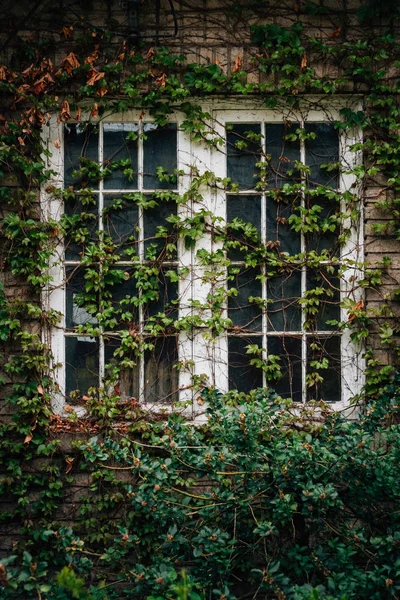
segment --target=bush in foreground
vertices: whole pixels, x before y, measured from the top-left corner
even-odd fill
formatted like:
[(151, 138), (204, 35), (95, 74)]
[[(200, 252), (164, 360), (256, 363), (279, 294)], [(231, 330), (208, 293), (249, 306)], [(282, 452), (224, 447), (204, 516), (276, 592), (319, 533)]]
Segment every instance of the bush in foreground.
[[(43, 598), (92, 600), (126, 598), (157, 600), (182, 598), (198, 599), (269, 598), (297, 600), (377, 600), (400, 597), (400, 433), (398, 421), (400, 390), (396, 382), (359, 414), (358, 420), (351, 420), (322, 406), (298, 410), (268, 390), (260, 390), (235, 402), (210, 389), (203, 394), (207, 407), (207, 424), (200, 427), (186, 422), (180, 415), (172, 415), (167, 422), (153, 425), (147, 439), (136, 436), (94, 438), (80, 445), (80, 469), (90, 469), (92, 480), (91, 495), (84, 499), (74, 527), (60, 527), (56, 521), (47, 526), (48, 536), (22, 555), (5, 560), (1, 598)], [(61, 570), (57, 580), (49, 574)], [(183, 585), (181, 572), (184, 567), (186, 575)]]

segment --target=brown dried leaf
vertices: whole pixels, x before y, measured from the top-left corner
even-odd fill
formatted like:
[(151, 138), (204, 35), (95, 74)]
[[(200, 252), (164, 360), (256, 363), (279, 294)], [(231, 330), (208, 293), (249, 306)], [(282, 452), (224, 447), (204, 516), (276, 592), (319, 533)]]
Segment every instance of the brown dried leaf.
[(33, 90), (35, 94), (39, 94), (47, 88), (49, 83), (54, 83), (54, 80), (50, 73), (47, 73), (39, 79), (33, 83)]
[(91, 116), (94, 118), (97, 118), (98, 114), (98, 105), (99, 104), (95, 103), (93, 108), (91, 112)]
[(329, 35), (330, 38), (334, 38), (339, 36), (341, 33), (341, 29), (343, 28), (339, 27), (334, 31), (334, 32)]
[(1, 562), (0, 564), (0, 586), (4, 587), (8, 586), (8, 582), (6, 570), (3, 564)]
[(148, 51), (146, 56), (146, 60), (149, 60), (154, 56), (155, 52), (152, 46)]
[(305, 53), (304, 53), (301, 60), (301, 69), (304, 69), (307, 65), (307, 57)]
[(30, 108), (26, 113), (29, 122), (33, 125), (40, 124), (38, 125), (43, 125), (46, 121), (46, 119), (44, 115), (40, 110), (35, 107)]
[(24, 70), (22, 71), (22, 75), (26, 76), (31, 74), (34, 70), (33, 64), (32, 64)]
[(82, 114), (82, 110), (81, 107), (78, 107), (77, 112), (75, 116), (75, 120), (78, 121), (82, 120), (81, 119)]
[(37, 387), (37, 391), (39, 393), (37, 394), (44, 395), (44, 390), (42, 386), (42, 385), (39, 384)]
[(66, 456), (65, 461), (67, 464), (66, 471), (65, 471), (67, 475), (72, 469), (74, 460), (76, 459), (71, 457), (67, 457)]
[(274, 241), (270, 240), (265, 243), (267, 244), (265, 244), (268, 249), (275, 249), (279, 248), (280, 244), (280, 241)]
[(0, 68), (0, 80), (5, 81), (3, 80), (7, 80), (7, 72), (8, 74), (7, 68), (3, 65), (1, 65)]
[(80, 67), (80, 63), (76, 56), (73, 52), (69, 52), (71, 53), (63, 60), (63, 64), (64, 68), (70, 76), (72, 73), (72, 69), (74, 69)]
[(218, 56), (215, 60), (215, 64), (221, 69), (222, 72), (223, 70), (223, 68), (221, 63), (218, 58)]
[(166, 84), (166, 80), (167, 78), (166, 73), (162, 73), (162, 75), (158, 77), (155, 81), (156, 84), (163, 88), (165, 88)]
[(61, 121), (67, 121), (71, 119), (70, 107), (68, 101), (66, 100), (64, 100), (61, 107), (60, 117)]
[(87, 57), (86, 58), (84, 62), (86, 63), (84, 64), (89, 64), (93, 66), (94, 63), (97, 59), (99, 55), (99, 45), (97, 45), (96, 44), (95, 49), (92, 53), (92, 54)]
[(97, 96), (98, 94), (101, 98), (102, 97), (107, 94), (108, 90), (106, 87), (100, 87), (97, 92)]
[(236, 72), (240, 70), (241, 69), (242, 61), (241, 57), (238, 55), (236, 58), (235, 64), (233, 68), (233, 72)]
[(347, 321), (351, 323), (354, 320), (357, 315), (356, 316), (356, 312), (361, 311), (364, 307), (364, 302), (365, 301), (361, 300), (355, 304), (352, 308)]
[(72, 25), (68, 27), (64, 26), (61, 31), (65, 38), (70, 38), (74, 28)]
[(105, 74), (104, 72), (99, 72), (94, 69), (92, 69), (89, 73), (89, 78), (87, 81), (87, 85), (93, 86), (91, 85), (93, 85), (98, 81), (104, 78)]
[(28, 434), (27, 434), (24, 440), (24, 444), (29, 444), (32, 439), (33, 439), (33, 435), (32, 431)]

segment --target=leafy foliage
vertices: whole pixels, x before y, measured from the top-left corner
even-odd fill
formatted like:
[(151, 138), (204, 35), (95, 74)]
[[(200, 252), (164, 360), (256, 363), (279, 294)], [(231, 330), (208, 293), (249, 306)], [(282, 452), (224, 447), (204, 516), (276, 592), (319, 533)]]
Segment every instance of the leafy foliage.
[[(358, 187), (365, 184), (385, 191), (377, 205), (388, 220), (376, 223), (374, 232), (400, 239), (398, 90), (399, 42), (396, 35), (397, 2), (372, 2), (357, 10), (366, 37), (359, 39), (346, 38), (346, 20), (326, 37), (311, 35), (301, 23), (302, 16), (323, 16), (330, 9), (317, 2), (295, 3), (296, 23), (288, 27), (257, 21), (250, 32), (257, 50), (251, 58), (251, 67), (261, 75), (260, 84), (250, 81), (239, 56), (229, 74), (219, 63), (197, 64), (163, 46), (130, 48), (125, 40), (116, 54), (112, 31), (93, 26), (85, 16), (61, 15), (60, 32), (68, 49), (56, 65), (51, 59), (55, 42), (41, 36), (35, 43), (18, 37), (9, 49), (10, 63), (0, 67), (2, 106), (0, 141), (0, 197), (5, 213), (0, 225), (4, 269), (28, 293), (11, 299), (0, 289), (0, 338), (3, 344), (4, 388), (9, 416), (0, 425), (1, 493), (6, 502), (0, 519), (18, 536), (11, 556), (4, 559), (0, 571), (0, 597), (96, 600), (117, 598), (184, 599), (254, 597), (300, 600), (367, 600), (399, 597), (399, 383), (392, 366), (382, 365), (370, 350), (367, 354), (365, 401), (357, 422), (331, 412), (323, 402), (314, 409), (295, 407), (269, 391), (253, 391), (249, 397), (233, 393), (224, 398), (215, 390), (204, 391), (208, 420), (202, 427), (194, 427), (177, 414), (160, 423), (149, 423), (141, 406), (122, 407), (117, 384), (121, 369), (133, 365), (152, 345), (129, 332), (135, 309), (159, 297), (156, 247), (148, 248), (148, 261), (135, 272), (139, 293), (114, 306), (111, 291), (127, 276), (114, 265), (120, 258), (137, 259), (134, 241), (122, 249), (108, 236), (91, 237), (94, 199), (90, 186), (120, 170), (130, 181), (135, 174), (127, 162), (115, 160), (105, 166), (84, 158), (74, 173), (80, 187), (81, 214), (55, 220), (38, 211), (38, 185), (50, 196), (62, 193), (66, 204), (76, 198), (76, 189), (52, 189), (41, 136), (50, 112), (57, 112), (61, 122), (82, 121), (82, 111), (89, 112), (91, 121), (136, 107), (150, 111), (158, 125), (164, 125), (175, 108), (186, 114), (181, 128), (197, 142), (219, 149), (224, 141), (210, 126), (210, 114), (201, 106), (202, 98), (224, 95), (261, 98), (266, 106), (288, 115), (305, 101), (315, 107), (349, 88), (364, 95), (365, 110), (346, 106), (335, 126), (340, 130), (362, 129), (365, 138), (353, 146), (353, 152), (364, 152), (364, 162), (344, 172), (355, 177), (354, 189), (341, 194), (328, 185), (306, 190), (301, 180), (309, 176), (309, 168), (298, 160), (289, 176), (294, 180), (274, 190), (266, 180), (267, 155), (257, 165), (257, 189), (274, 202), (294, 206), (288, 224), (291, 232), (317, 236), (338, 231), (341, 245), (350, 234), (342, 224), (359, 220)], [(216, 284), (230, 265), (229, 252), (242, 251), (246, 267), (264, 266), (266, 278), (309, 267), (323, 278), (327, 266), (341, 279), (349, 268), (365, 271), (358, 285), (379, 293), (385, 281), (394, 284), (390, 260), (384, 256), (378, 265), (337, 263), (326, 250), (284, 254), (272, 240), (263, 243), (254, 225), (236, 217), (225, 228), (216, 216), (200, 206), (204, 189), (236, 193), (238, 183), (192, 167), (190, 188), (183, 196), (169, 192), (150, 199), (139, 194), (119, 200), (103, 212), (121, 210), (125, 201), (144, 210), (173, 201), (179, 206), (189, 201), (197, 208), (189, 216), (169, 216), (173, 237), (161, 227), (155, 238), (164, 240), (166, 256), (173, 256), (179, 239), (198, 256), (212, 291), (201, 306), (193, 304), (194, 314), (177, 320), (161, 312), (149, 321), (146, 333), (153, 337), (173, 331), (192, 333), (206, 330), (212, 339), (233, 329), (223, 310), (237, 290)], [(119, 330), (122, 340), (108, 377), (113, 387), (89, 390), (85, 400), (89, 415), (82, 423), (73, 411), (59, 430), (50, 405), (57, 392), (46, 335), (61, 317), (40, 303), (51, 283), (49, 267), (61, 235), (83, 248), (84, 287), (76, 302), (90, 317), (78, 332), (97, 337), (101, 327)], [(396, 306), (400, 289), (395, 284), (377, 308), (348, 297), (342, 302), (348, 319), (331, 323), (337, 333), (349, 328), (354, 342), (364, 343), (375, 329), (384, 348), (398, 354)], [(307, 317), (305, 327), (312, 333), (323, 302), (334, 303), (333, 292), (319, 281), (300, 298)], [(272, 384), (281, 372), (280, 358), (250, 344), (246, 348), (252, 365), (260, 368)], [(229, 6), (232, 17), (268, 11), (267, 3), (257, 1)], [(311, 387), (322, 379), (328, 363), (317, 355), (306, 378)], [(234, 147), (244, 151), (261, 140), (250, 131)], [(209, 251), (197, 245), (206, 233), (224, 249)], [(62, 428), (83, 434), (84, 441), (72, 449)], [(168, 173), (160, 164), (157, 177), (167, 183), (176, 182), (182, 173)], [(76, 475), (88, 476), (90, 489), (82, 494), (74, 488)], [(365, 26), (388, 18), (388, 30), (379, 35)], [(71, 494), (78, 494), (76, 511), (61, 518)], [(304, 129), (287, 135), (287, 142), (308, 141)], [(328, 217), (323, 213), (326, 199), (337, 207)], [(186, 276), (184, 269), (168, 274), (171, 280)], [(327, 164), (324, 171), (334, 174), (338, 164)], [(253, 305), (263, 305), (263, 298), (252, 297)], [(193, 385), (200, 389), (204, 382), (193, 377)], [(299, 200), (305, 193), (311, 202), (302, 205)], [(89, 2), (79, 8), (87, 15)], [(318, 65), (330, 66), (321, 74)], [(230, 281), (238, 274), (231, 268)]]
[[(180, 569), (185, 566), (190, 578), (191, 598), (218, 597), (237, 598), (249, 590), (255, 598), (346, 598), (350, 600), (395, 598), (399, 591), (399, 514), (396, 508), (399, 501), (399, 377), (353, 421), (323, 406), (299, 410), (270, 391), (259, 390), (232, 407), (218, 391), (204, 391), (203, 398), (207, 403), (207, 424), (201, 427), (188, 424), (183, 418), (173, 414), (165, 424), (152, 424), (145, 443), (131, 435), (118, 440), (96, 436), (78, 444), (76, 459), (84, 470), (89, 464), (92, 482), (87, 500), (83, 502), (72, 528), (53, 521), (52, 529), (23, 555), (23, 570), (9, 558), (5, 563), (8, 579), (3, 598), (34, 597), (37, 590), (46, 593), (48, 598), (65, 598), (59, 587), (70, 590), (71, 598), (175, 598)], [(106, 511), (108, 515), (122, 513), (101, 536)], [(70, 565), (51, 583), (49, 557), (53, 568)], [(91, 577), (90, 592), (83, 582)]]

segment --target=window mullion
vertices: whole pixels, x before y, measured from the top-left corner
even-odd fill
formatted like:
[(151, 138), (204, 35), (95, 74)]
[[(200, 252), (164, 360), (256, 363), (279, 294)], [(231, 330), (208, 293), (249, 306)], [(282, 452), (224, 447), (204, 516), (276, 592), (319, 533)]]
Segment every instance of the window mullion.
[[(179, 303), (178, 308), (179, 319), (193, 316), (192, 300), (194, 299), (193, 286), (193, 272), (194, 252), (192, 248), (186, 248), (184, 238), (180, 237), (177, 241), (177, 267), (179, 275), (178, 292)], [(192, 417), (197, 412), (192, 388), (192, 376), (195, 352), (195, 340), (192, 339), (191, 332), (183, 330), (178, 333), (178, 357), (180, 362), (186, 361), (190, 362), (190, 366), (186, 366), (179, 373), (179, 401), (191, 400), (190, 413)], [(178, 178), (178, 192), (181, 197), (189, 190), (192, 177), (190, 160), (192, 156), (192, 141), (189, 135), (177, 128), (178, 143), (177, 168), (185, 174)], [(191, 218), (193, 214), (193, 202), (190, 198), (185, 204), (180, 203), (177, 208), (177, 214), (183, 219)], [(189, 268), (189, 274), (184, 276), (179, 271), (180, 267)]]
[[(143, 193), (144, 163), (143, 140), (143, 121), (139, 119), (138, 128), (138, 187), (139, 193)], [(138, 252), (139, 258), (139, 264), (143, 265), (145, 256), (144, 243), (144, 214), (143, 207), (139, 206), (138, 212), (139, 228)], [(144, 354), (139, 357), (139, 397), (141, 402), (145, 402), (145, 373)], [(139, 336), (143, 336), (144, 317), (143, 312), (143, 305), (140, 301), (138, 309), (139, 327)], [(142, 290), (139, 290), (138, 296), (142, 297)]]
[[(223, 335), (217, 336), (214, 344), (209, 345), (210, 356), (208, 369), (212, 376), (211, 380), (218, 389), (225, 392), (229, 390), (228, 361), (228, 333), (225, 331)], [(216, 176), (223, 178), (227, 176), (227, 161), (226, 157), (227, 149), (225, 115), (214, 112), (213, 119), (214, 117), (213, 127), (215, 131), (225, 142), (219, 149), (215, 148), (212, 149), (210, 159), (210, 166)], [(215, 188), (213, 195), (210, 195), (210, 207), (214, 215), (222, 218), (225, 224), (227, 220), (227, 196), (225, 190)], [(219, 281), (219, 285), (223, 286), (227, 286), (227, 278), (228, 270), (226, 266), (223, 273)], [(228, 318), (228, 303), (226, 303), (223, 314), (223, 318)], [(214, 245), (214, 251), (219, 246)], [(220, 243), (219, 248), (223, 247)]]
[[(265, 278), (266, 272), (265, 260), (261, 266), (262, 284), (262, 298), (265, 304), (263, 308), (262, 317), (262, 346), (264, 349), (264, 360), (267, 360), (268, 356), (267, 335), (268, 326), (267, 325), (267, 312), (266, 308), (267, 294), (267, 282)], [(266, 205), (267, 199), (265, 189), (263, 189), (261, 197), (261, 238), (264, 248), (267, 241), (267, 216)], [(262, 136), (261, 140), (262, 146), (261, 162), (265, 164), (266, 158), (266, 125), (264, 120), (261, 124), (261, 132)], [(263, 371), (263, 386), (267, 387), (268, 383), (266, 380), (266, 375)], [(263, 183), (265, 184), (265, 171), (262, 172)]]
[[(301, 308), (302, 345), (302, 402), (307, 403), (307, 388), (306, 384), (307, 366), (307, 337), (305, 329), (306, 314), (303, 304)], [(303, 298), (306, 291), (307, 279), (307, 269), (305, 263), (304, 263), (301, 270), (301, 297)], [(306, 180), (304, 172), (302, 170), (301, 177), (302, 186), (301, 199), (301, 207), (305, 209), (305, 192)], [(306, 159), (306, 151), (303, 137), (300, 141), (300, 162), (305, 165)], [(305, 235), (302, 227), (301, 234), (301, 252), (304, 256), (306, 252), (306, 246)], [(303, 119), (300, 124), (301, 129), (304, 129), (305, 125)]]
[[(99, 186), (98, 209), (98, 219), (99, 241), (103, 241), (104, 231), (103, 213), (104, 201), (103, 191), (104, 187), (103, 179), (100, 177)], [(101, 387), (105, 373), (105, 354), (104, 345), (103, 328), (100, 326), (99, 349), (99, 387)], [(99, 165), (103, 168), (104, 152), (104, 147), (103, 124), (99, 123), (98, 155)], [(102, 281), (102, 263), (100, 260), (99, 269), (100, 280)], [(99, 299), (101, 308), (103, 302), (101, 295)]]
[[(49, 274), (51, 283), (47, 283), (43, 290), (41, 298), (46, 310), (55, 309), (60, 311), (62, 316), (58, 327), (52, 327), (49, 334), (53, 368), (57, 384), (53, 393), (52, 406), (55, 413), (62, 413), (65, 405), (65, 385), (66, 381), (65, 362), (65, 339), (64, 335), (66, 310), (65, 303), (65, 277), (64, 260), (65, 244), (64, 240), (58, 242), (49, 261)], [(44, 139), (46, 127), (42, 129), (43, 141), (50, 151), (50, 155), (42, 156), (50, 172), (50, 181), (42, 185), (41, 190), (41, 206), (47, 219), (59, 220), (64, 212), (64, 204), (62, 195), (52, 195), (48, 190), (51, 181), (55, 188), (62, 190), (64, 186), (64, 164), (65, 158), (63, 128), (62, 124), (58, 122), (56, 114), (50, 118), (48, 140)], [(47, 342), (47, 329), (43, 327), (43, 342)]]

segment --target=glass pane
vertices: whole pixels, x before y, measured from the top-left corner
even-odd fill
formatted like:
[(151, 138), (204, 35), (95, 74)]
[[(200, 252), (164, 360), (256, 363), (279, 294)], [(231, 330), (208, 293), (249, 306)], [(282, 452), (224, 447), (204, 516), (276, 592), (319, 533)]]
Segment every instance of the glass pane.
[(310, 187), (319, 185), (337, 188), (338, 184), (338, 171), (337, 167), (333, 170), (329, 170), (325, 168), (321, 168), (321, 165), (338, 163), (339, 157), (339, 141), (338, 134), (332, 123), (317, 123), (312, 124), (306, 124), (305, 128), (307, 133), (312, 133), (316, 135), (315, 139), (308, 139), (305, 144), (306, 148), (306, 164), (310, 167), (311, 171), (308, 183)]
[[(257, 230), (259, 239), (261, 235), (261, 197), (250, 195), (227, 195), (227, 219), (229, 231), (229, 240), (234, 241), (239, 241), (243, 244), (248, 247), (248, 252), (257, 245), (255, 240), (246, 237), (240, 227), (237, 231), (235, 225), (230, 225), (234, 219), (239, 219), (246, 224), (251, 223)], [(239, 261), (244, 259), (244, 252), (239, 249), (233, 248), (228, 250), (228, 257), (232, 260)]]
[[(114, 393), (122, 398), (139, 398), (139, 358), (135, 356), (132, 350), (125, 350), (122, 357), (119, 352), (121, 345), (121, 340), (117, 338), (105, 339), (105, 352), (106, 378), (111, 379)], [(113, 356), (115, 351), (117, 351), (117, 356)]]
[[(76, 187), (85, 187), (90, 184), (93, 187), (98, 187), (98, 177), (92, 177), (85, 164), (85, 160), (80, 161), (80, 158), (86, 159), (90, 161), (98, 162), (98, 133), (93, 125), (89, 124), (64, 124), (64, 188), (73, 185)], [(78, 176), (73, 178), (73, 172), (83, 168), (83, 172)]]
[(135, 202), (131, 200), (104, 195), (104, 205), (106, 209), (103, 216), (104, 229), (118, 247), (117, 251), (121, 258), (125, 258), (130, 260), (134, 259), (137, 254), (137, 245), (139, 226), (139, 209)]
[(301, 308), (298, 301), (301, 296), (301, 271), (294, 271), (291, 273), (287, 273), (267, 280), (267, 322), (269, 331), (297, 331), (301, 330)]
[(139, 332), (139, 328), (138, 323), (139, 319), (138, 298), (137, 282), (134, 276), (135, 267), (120, 267), (124, 274), (124, 279), (119, 283), (111, 287), (111, 299), (112, 309), (108, 317), (103, 324), (106, 330), (123, 330), (129, 328), (130, 330)]
[(240, 189), (254, 189), (259, 179), (258, 170), (255, 164), (260, 161), (261, 153), (261, 141), (260, 137), (261, 131), (261, 125), (256, 122), (251, 124), (227, 124), (227, 175), (234, 183), (238, 184)]
[[(235, 288), (238, 293), (230, 297), (228, 301), (228, 314), (235, 327), (240, 328), (244, 331), (260, 331), (262, 327), (262, 308), (259, 306), (263, 304), (262, 297), (262, 288), (260, 280), (255, 278), (260, 274), (260, 269), (248, 269), (242, 271), (236, 276), (234, 280), (229, 282), (229, 289)], [(248, 298), (257, 298), (259, 301), (252, 301)]]
[(318, 272), (309, 271), (307, 274), (307, 291), (312, 290), (317, 290), (311, 296), (320, 302), (312, 305), (315, 310), (314, 316), (311, 314), (306, 316), (308, 321), (315, 321), (316, 330), (322, 330), (329, 331), (337, 329), (337, 326), (327, 324), (327, 321), (334, 320), (340, 321), (340, 281), (337, 275), (337, 269), (335, 269), (336, 274), (329, 273), (326, 269), (321, 268)]
[(66, 360), (66, 395), (69, 396), (72, 391), (78, 390), (81, 395), (86, 394), (89, 388), (99, 386), (99, 341), (91, 337), (81, 336), (65, 338)]
[(308, 345), (307, 378), (308, 384), (307, 394), (308, 400), (322, 400), (326, 402), (336, 402), (341, 400), (341, 340), (340, 336), (333, 336), (329, 338), (323, 338), (319, 337), (308, 341)]
[(279, 188), (285, 183), (300, 182), (299, 173), (294, 171), (294, 160), (300, 160), (300, 140), (290, 141), (285, 137), (294, 133), (300, 124), (266, 124), (266, 149), (267, 159), (270, 167), (268, 175), (268, 186), (274, 188)]
[(247, 354), (246, 347), (250, 345), (257, 345), (260, 349), (262, 346), (262, 338), (258, 336), (248, 338), (238, 337), (228, 337), (228, 355), (229, 367), (228, 371), (229, 383), (229, 389), (247, 393), (251, 390), (262, 387), (263, 383), (262, 370), (250, 364), (250, 360), (255, 356)]
[(84, 254), (86, 245), (91, 242), (98, 241), (98, 194), (91, 194), (83, 196), (77, 194), (73, 194), (64, 201), (64, 209), (65, 213), (70, 218), (70, 229), (65, 238), (65, 260), (80, 260)]
[[(104, 189), (137, 189), (138, 185), (138, 163), (137, 134), (138, 128), (137, 124), (132, 123), (128, 124), (118, 123), (105, 123), (103, 126), (104, 143), (103, 160), (103, 167), (112, 169), (112, 173), (105, 177), (103, 185)], [(110, 165), (117, 162), (120, 163), (117, 169)]]
[(162, 126), (152, 123), (144, 123), (144, 138), (143, 142), (144, 160), (144, 166), (143, 185), (145, 189), (177, 189), (177, 182), (160, 181), (155, 170), (160, 167), (166, 170), (167, 174), (172, 175), (174, 170), (177, 169), (177, 125), (172, 123)]
[(273, 242), (279, 241), (279, 250), (291, 254), (297, 254), (301, 252), (301, 236), (300, 232), (295, 232), (290, 226), (287, 221), (293, 212), (295, 207), (300, 205), (301, 198), (290, 198), (282, 197), (279, 202), (273, 198), (267, 197), (266, 202), (267, 239)]
[(177, 344), (178, 340), (176, 336), (168, 336), (156, 339), (154, 349), (146, 351), (145, 356), (145, 373), (144, 396), (146, 402), (174, 402), (178, 400), (179, 375), (178, 370), (172, 367), (178, 361), (178, 351)]
[[(161, 270), (150, 279), (149, 282), (153, 289), (156, 289), (153, 300), (148, 303), (144, 308), (145, 316), (154, 316), (160, 313), (165, 313), (168, 318), (177, 319), (178, 317), (178, 306), (172, 302), (178, 299), (178, 281), (171, 281), (169, 276), (165, 275), (168, 269), (161, 269)], [(176, 270), (170, 270), (176, 273)], [(145, 289), (142, 293), (146, 293)]]
[(284, 398), (292, 398), (293, 402), (302, 402), (302, 365), (301, 338), (297, 338), (284, 336), (285, 337), (268, 337), (267, 344), (268, 356), (272, 355), (279, 357), (278, 365), (280, 366), (281, 376), (269, 383), (270, 387), (274, 389), (278, 394)]
[[(333, 200), (321, 196), (315, 197), (308, 197), (306, 201), (308, 208), (318, 206), (322, 209), (318, 213), (320, 227), (328, 230), (312, 233), (306, 235), (307, 249), (309, 251), (313, 250), (320, 254), (324, 250), (330, 250), (332, 256), (339, 254), (340, 250), (338, 243), (339, 228), (336, 224), (335, 215), (339, 215), (340, 211), (339, 203)], [(330, 230), (332, 227), (333, 231)]]
[[(173, 252), (171, 257), (166, 255), (166, 245), (172, 243), (176, 243), (176, 236), (173, 235), (174, 226), (165, 219), (171, 215), (176, 215), (177, 211), (177, 206), (175, 202), (160, 202), (158, 206), (150, 209), (146, 209), (143, 214), (144, 226), (144, 237), (145, 257), (149, 259), (157, 258), (166, 259), (176, 257), (176, 251)], [(165, 228), (168, 237), (156, 237), (160, 233), (159, 227)], [(149, 247), (154, 246), (155, 252)]]
[[(85, 270), (74, 267), (66, 267), (66, 312), (65, 316), (66, 324), (66, 328), (73, 329), (78, 325), (93, 324), (97, 324), (97, 319), (93, 316), (84, 308), (78, 305), (80, 304), (77, 300), (78, 295), (84, 291), (85, 280), (84, 278)], [(94, 307), (96, 311), (97, 298), (96, 295), (91, 295), (95, 303)]]

